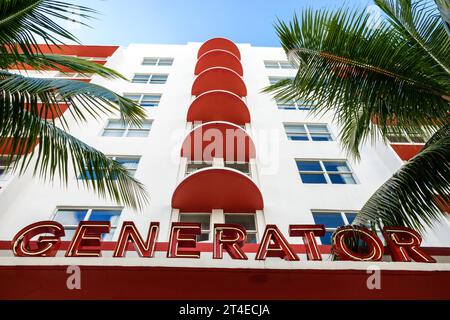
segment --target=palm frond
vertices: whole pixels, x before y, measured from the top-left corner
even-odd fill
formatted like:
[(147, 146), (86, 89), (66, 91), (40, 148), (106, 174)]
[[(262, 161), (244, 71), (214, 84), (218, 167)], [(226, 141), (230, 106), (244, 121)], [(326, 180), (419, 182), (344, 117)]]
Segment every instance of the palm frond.
[[(385, 138), (393, 122), (398, 130), (415, 130), (423, 134), (431, 134), (430, 124), (441, 126), (447, 121), (448, 101), (450, 94), (450, 85), (447, 72), (442, 68), (436, 68), (436, 62), (432, 57), (425, 55), (423, 50), (403, 37), (387, 20), (380, 20), (373, 29), (373, 20), (365, 10), (344, 8), (336, 11), (307, 9), (302, 11), (301, 20), (294, 16), (293, 21), (288, 23), (278, 21), (276, 28), (282, 45), (288, 56), (299, 68), (294, 81), (285, 81), (265, 88), (264, 92), (272, 93), (278, 100), (291, 99), (315, 100), (317, 106), (311, 111), (315, 116), (332, 112), (341, 129), (340, 140), (347, 151), (359, 157), (359, 146), (369, 139), (376, 139), (379, 132)], [(443, 47), (447, 48), (450, 40), (446, 39)]]
[(16, 56), (9, 54), (0, 55), (0, 69), (22, 69), (26, 66), (31, 66), (35, 70), (57, 70), (63, 72), (77, 72), (86, 74), (94, 74), (109, 79), (119, 78), (124, 80), (128, 80), (123, 75), (112, 69), (91, 61), (77, 57), (57, 55), (58, 54), (41, 54), (39, 53), (32, 56), (23, 55)]
[(381, 221), (385, 226), (404, 226), (423, 231), (425, 225), (432, 226), (435, 221), (445, 216), (439, 205), (450, 206), (450, 124), (447, 124), (433, 135), (421, 152), (405, 164), (371, 196), (358, 214), (353, 223), (357, 225), (365, 225), (369, 223)]
[[(9, 115), (1, 117), (0, 128), (0, 146), (5, 145), (7, 139), (13, 140), (9, 148), (16, 154), (23, 154), (19, 161), (9, 161), (12, 170), (23, 174), (34, 161), (34, 174), (45, 180), (52, 180), (57, 175), (66, 185), (70, 174), (69, 171), (75, 174), (84, 185), (92, 189), (101, 197), (110, 198), (117, 202), (139, 209), (149, 200), (144, 185), (131, 176), (123, 166), (107, 157), (102, 153), (79, 140), (57, 127), (55, 123), (49, 122), (30, 112), (26, 108), (29, 101), (22, 96), (0, 94), (0, 115)], [(95, 179), (87, 179), (87, 177), (95, 177)], [(34, 148), (37, 141), (38, 146)], [(12, 153), (9, 160), (12, 160)]]
[(41, 37), (45, 43), (59, 45), (65, 40), (78, 42), (77, 38), (70, 32), (58, 24), (58, 21), (68, 21), (85, 25), (83, 21), (93, 17), (92, 15), (98, 13), (94, 10), (86, 7), (59, 1), (47, 0), (2, 0), (0, 3), (0, 53), (3, 54), (9, 53), (15, 55), (23, 54), (31, 56), (39, 51), (38, 42), (36, 36)]
[(437, 6), (441, 16), (446, 28), (448, 34), (450, 37), (450, 2), (449, 2), (445, 0), (435, 0), (435, 2)]
[[(61, 102), (70, 104), (69, 111), (65, 113), (70, 115), (78, 121), (86, 121), (85, 113), (88, 113), (91, 117), (97, 118), (102, 114), (106, 114), (115, 111), (119, 111), (125, 122), (139, 125), (145, 117), (145, 112), (142, 107), (130, 100), (121, 96), (110, 90), (96, 84), (64, 79), (40, 78), (25, 77), (21, 75), (13, 74), (4, 71), (0, 71), (0, 95), (4, 97), (8, 97), (16, 103), (12, 104), (22, 110), (13, 110), (17, 113), (26, 108), (36, 114), (44, 115)], [(0, 124), (8, 120), (11, 114), (5, 113), (0, 114)], [(42, 108), (39, 112), (36, 105), (39, 100), (42, 104)], [(64, 125), (66, 115), (62, 115), (60, 119)]]

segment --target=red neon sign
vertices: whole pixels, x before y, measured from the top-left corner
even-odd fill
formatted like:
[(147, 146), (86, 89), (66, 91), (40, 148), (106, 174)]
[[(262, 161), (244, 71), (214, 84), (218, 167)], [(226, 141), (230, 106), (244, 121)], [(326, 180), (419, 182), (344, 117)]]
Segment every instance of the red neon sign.
[[(384, 247), (382, 242), (374, 232), (364, 227), (345, 226), (337, 229), (333, 236), (332, 252), (336, 254), (338, 260), (359, 261), (381, 261), (384, 251)], [(61, 245), (61, 238), (65, 233), (62, 225), (54, 221), (42, 221), (30, 225), (19, 231), (12, 241), (13, 255), (20, 257), (54, 257)], [(405, 227), (384, 227), (383, 234), (393, 261), (433, 263), (437, 262), (420, 247), (422, 239), (416, 231)], [(102, 235), (110, 231), (110, 224), (106, 221), (81, 221), (65, 254), (68, 257), (101, 257)], [(145, 241), (132, 221), (125, 221), (122, 226), (118, 240), (115, 244), (113, 257), (117, 258), (124, 257), (129, 243), (133, 244), (134, 250), (143, 258), (153, 258), (159, 232), (159, 223), (151, 221)], [(215, 224), (213, 231), (213, 259), (222, 259), (225, 252), (233, 259), (247, 260), (248, 258), (243, 249), (245, 243), (246, 231), (242, 226), (234, 224)], [(201, 234), (201, 223), (188, 223), (174, 222), (171, 226), (167, 254), (167, 258), (200, 258), (201, 253), (197, 248), (196, 237)], [(291, 261), (301, 260), (290, 244), (276, 225), (267, 225), (259, 243), (255, 258), (257, 260), (265, 260), (272, 257), (276, 257)], [(289, 225), (289, 237), (301, 237), (307, 250), (307, 259), (314, 261), (322, 260), (316, 238), (325, 235), (325, 229), (323, 225)], [(362, 252), (354, 252), (348, 242), (355, 238), (364, 243), (366, 250)], [(34, 237), (38, 237), (36, 241), (31, 241)]]

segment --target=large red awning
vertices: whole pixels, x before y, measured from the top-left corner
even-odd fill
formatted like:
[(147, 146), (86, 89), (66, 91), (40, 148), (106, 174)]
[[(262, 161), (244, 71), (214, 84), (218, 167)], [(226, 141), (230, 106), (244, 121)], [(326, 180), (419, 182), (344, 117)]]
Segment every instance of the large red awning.
[(263, 209), (263, 199), (260, 190), (252, 180), (246, 175), (236, 170), (225, 168), (206, 168), (193, 173), (187, 176), (177, 187), (172, 196), (172, 207), (180, 210), (180, 212), (210, 212), (214, 209), (222, 209), (226, 212), (235, 213), (248, 213)]
[(199, 58), (205, 53), (211, 50), (218, 49), (226, 50), (234, 54), (240, 61), (241, 57), (240, 52), (237, 46), (231, 41), (225, 38), (213, 38), (203, 43), (198, 52), (197, 58)]
[(247, 95), (247, 90), (244, 82), (240, 75), (234, 71), (230, 69), (221, 67), (214, 67), (206, 70), (200, 73), (195, 80), (191, 90), (192, 95), (199, 95), (205, 92), (213, 90), (224, 90), (232, 92), (242, 97)]
[(239, 125), (243, 125), (246, 123), (250, 123), (250, 114), (247, 105), (242, 99), (242, 98), (232, 92), (220, 90), (212, 90), (204, 93), (198, 96), (190, 105), (187, 116), (187, 121), (193, 122), (198, 121), (204, 122), (219, 121), (227, 121)]
[(203, 71), (210, 68), (215, 67), (223, 67), (231, 69), (237, 73), (241, 76), (243, 75), (243, 70), (242, 65), (239, 59), (235, 55), (228, 51), (220, 49), (216, 49), (207, 52), (200, 57), (197, 62), (195, 69), (195, 75), (197, 75)]
[[(38, 139), (34, 142), (24, 140), (20, 140), (19, 145), (13, 145), (13, 139), (8, 137), (7, 137), (0, 141), (0, 155), (9, 155), (13, 154), (18, 155), (23, 155), (26, 153), (31, 153), (34, 149), (38, 143)], [(24, 148), (21, 150), (19, 149)]]
[(225, 161), (231, 161), (248, 162), (250, 158), (255, 158), (255, 147), (253, 141), (245, 130), (238, 126), (232, 123), (220, 121), (206, 123), (197, 127), (187, 135), (182, 145), (181, 156), (186, 157), (190, 160), (201, 161), (211, 161), (215, 158), (224, 158)]

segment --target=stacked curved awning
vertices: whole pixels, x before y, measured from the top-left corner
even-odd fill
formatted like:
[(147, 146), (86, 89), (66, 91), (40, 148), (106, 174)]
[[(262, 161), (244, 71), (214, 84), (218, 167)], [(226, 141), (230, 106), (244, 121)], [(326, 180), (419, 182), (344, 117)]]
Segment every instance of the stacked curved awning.
[[(224, 162), (232, 162), (247, 163), (256, 156), (255, 146), (249, 134), (243, 128), (251, 122), (250, 113), (244, 99), (247, 94), (247, 88), (242, 77), (244, 73), (240, 60), (241, 56), (239, 49), (234, 43), (227, 39), (221, 38), (215, 38), (205, 42), (200, 48), (197, 55), (198, 59), (194, 71), (196, 78), (193, 84), (191, 93), (195, 98), (190, 105), (187, 115), (187, 122), (195, 123), (202, 122), (188, 133), (183, 142), (180, 155), (190, 161), (211, 163), (214, 158), (222, 158)], [(180, 183), (175, 190), (172, 197), (172, 207), (183, 212), (210, 212), (214, 209), (221, 209), (225, 212), (238, 213), (253, 212), (263, 209), (263, 199), (259, 188), (249, 176), (237, 170), (224, 167), (211, 167), (202, 169), (188, 175)]]

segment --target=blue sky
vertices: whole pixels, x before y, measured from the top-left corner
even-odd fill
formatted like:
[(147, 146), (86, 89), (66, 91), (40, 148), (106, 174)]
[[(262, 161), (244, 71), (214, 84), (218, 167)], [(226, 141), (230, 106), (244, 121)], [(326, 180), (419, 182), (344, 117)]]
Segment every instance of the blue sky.
[(189, 41), (197, 41), (202, 42), (210, 38), (220, 36), (228, 38), (236, 42), (247, 43), (258, 46), (278, 46), (279, 44), (273, 25), (277, 17), (283, 20), (290, 20), (295, 12), (300, 12), (302, 8), (310, 7), (317, 8), (335, 8), (344, 5), (366, 7), (372, 4), (371, 0), (235, 0), (71, 0), (67, 2), (91, 7), (101, 12), (97, 19), (89, 22), (92, 29), (81, 27), (71, 27), (71, 31), (80, 39), (83, 44), (113, 44), (126, 45), (130, 43), (144, 43), (185, 44)]

